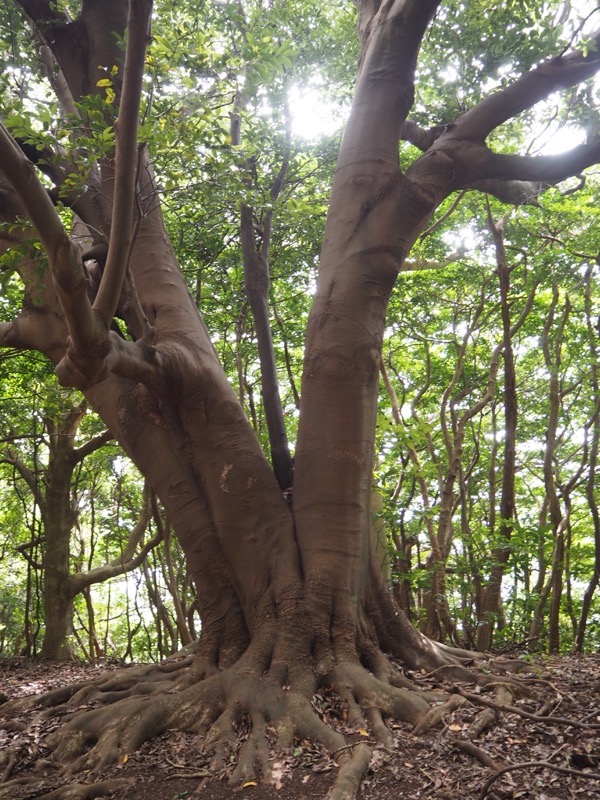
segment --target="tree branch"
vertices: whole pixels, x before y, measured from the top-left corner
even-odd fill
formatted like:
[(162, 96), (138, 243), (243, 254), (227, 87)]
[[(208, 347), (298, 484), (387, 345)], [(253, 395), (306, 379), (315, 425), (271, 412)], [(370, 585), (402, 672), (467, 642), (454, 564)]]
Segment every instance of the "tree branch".
[(482, 141), (501, 124), (530, 108), (554, 92), (577, 84), (591, 77), (600, 70), (600, 61), (597, 50), (600, 43), (600, 30), (591, 37), (596, 47), (590, 47), (586, 55), (581, 51), (576, 51), (564, 56), (554, 57), (531, 70), (507, 87), (498, 91), (458, 118), (451, 127), (463, 138), (475, 139)]
[(108, 579), (131, 571), (139, 566), (151, 550), (159, 544), (163, 537), (163, 531), (159, 528), (154, 536), (134, 555), (136, 549), (142, 539), (150, 520), (151, 512), (150, 491), (145, 487), (143, 505), (138, 519), (120, 556), (103, 565), (84, 573), (78, 573), (71, 578), (74, 595), (93, 584), (103, 582)]
[(45, 499), (43, 494), (40, 490), (39, 482), (36, 478), (35, 474), (12, 449), (8, 448), (0, 453), (0, 463), (5, 463), (11, 465), (16, 470), (27, 485), (34, 497), (35, 501), (42, 511), (45, 509)]
[(106, 333), (103, 341), (99, 341), (98, 325), (87, 294), (87, 286), (78, 249), (70, 240), (48, 194), (38, 178), (34, 166), (26, 157), (3, 124), (0, 121), (0, 169), (7, 177), (39, 236), (48, 256), (55, 289), (66, 318), (66, 322), (74, 344), (83, 352), (89, 345), (91, 351), (103, 351), (105, 356), (108, 350)]
[(144, 69), (144, 64), (152, 5), (152, 0), (130, 0), (127, 29), (128, 35), (122, 90), (119, 106), (119, 116), (115, 123), (116, 139), (114, 204), (107, 260), (99, 290), (93, 307), (108, 328), (115, 314), (127, 268), (132, 240), (132, 218), (136, 186), (135, 182), (137, 171), (137, 135)]
[[(145, 362), (151, 355), (146, 343), (137, 346), (109, 334), (108, 328), (112, 319), (114, 296), (118, 298), (124, 271), (127, 265), (131, 226), (136, 158), (130, 166), (129, 158), (136, 150), (137, 122), (143, 65), (151, 0), (136, 0), (135, 31), (130, 37), (136, 69), (134, 77), (123, 90), (120, 128), (126, 132), (120, 136), (126, 139), (125, 149), (120, 150), (121, 164), (129, 182), (129, 193), (127, 197), (120, 192), (124, 178), (117, 179), (112, 242), (120, 252), (113, 256), (112, 267), (108, 263), (101, 287), (105, 286), (104, 299), (97, 297), (100, 313), (95, 313), (88, 296), (88, 286), (82, 266), (80, 251), (67, 235), (57, 211), (37, 176), (35, 168), (4, 126), (0, 122), (0, 173), (4, 173), (22, 207), (18, 212), (26, 214), (36, 230), (47, 253), (56, 294), (60, 303), (71, 340), (66, 354), (56, 370), (62, 383), (84, 389), (103, 379), (112, 367), (119, 375), (147, 381), (149, 371), (153, 373), (153, 364)], [(0, 341), (5, 345), (23, 348), (33, 347), (47, 353), (44, 340), (40, 342), (30, 329), (35, 320), (32, 312), (25, 310), (17, 321), (0, 326)], [(131, 107), (136, 95), (138, 99), (133, 112)], [(118, 283), (118, 292), (111, 291)], [(34, 324), (35, 333), (40, 325)]]
[(483, 178), (500, 179), (504, 181), (524, 181), (553, 184), (579, 173), (584, 169), (600, 161), (600, 138), (592, 142), (580, 145), (563, 154), (543, 156), (524, 156), (508, 154), (498, 154), (490, 153)]
[(491, 786), (497, 779), (508, 772), (539, 767), (551, 770), (561, 774), (584, 778), (590, 780), (600, 780), (600, 774), (582, 771), (551, 764), (546, 761), (533, 761), (529, 762), (523, 762), (505, 766), (497, 770), (486, 782), (482, 788), (477, 800), (482, 800), (486, 797)]
[(477, 190), (493, 196), (505, 203), (516, 206), (523, 205), (530, 205), (539, 206), (538, 197), (553, 184), (547, 181), (503, 180), (490, 178), (476, 181), (464, 186), (464, 190)]
[[(353, 106), (346, 128), (338, 162), (338, 169), (379, 153), (386, 159), (397, 158), (398, 142), (401, 130), (414, 100), (414, 74), (422, 38), (442, 0), (367, 0), (359, 4), (359, 27), (362, 44), (357, 83)], [(368, 125), (365, 124), (365, 109), (368, 109)]]
[(405, 260), (402, 266), (401, 272), (433, 270), (443, 269), (444, 268), (463, 259), (465, 255), (465, 251), (459, 251), (441, 260), (431, 260), (425, 259), (409, 260)]
[(66, 13), (58, 11), (57, 4), (48, 0), (17, 0), (18, 3), (28, 16), (32, 19), (41, 21), (52, 24), (66, 24), (71, 21), (69, 16)]
[[(75, 247), (70, 243), (62, 223), (45, 189), (37, 178), (34, 166), (25, 155), (4, 125), (0, 121), (0, 169), (6, 176), (23, 206), (28, 216), (38, 233), (52, 263), (53, 259), (68, 260), (71, 254), (79, 262), (79, 253)], [(82, 274), (79, 263), (77, 272)]]
[(33, 336), (26, 316), (20, 315), (12, 322), (0, 323), (0, 347), (7, 348), (13, 348), (17, 350), (22, 350), (41, 349), (42, 341)]
[(76, 463), (81, 463), (86, 457), (114, 439), (114, 437), (110, 431), (107, 430), (93, 438), (78, 448), (74, 450), (74, 454)]
[(427, 129), (421, 127), (411, 119), (406, 119), (402, 126), (400, 134), (400, 139), (408, 142), (425, 153), (446, 129), (446, 126), (437, 126)]

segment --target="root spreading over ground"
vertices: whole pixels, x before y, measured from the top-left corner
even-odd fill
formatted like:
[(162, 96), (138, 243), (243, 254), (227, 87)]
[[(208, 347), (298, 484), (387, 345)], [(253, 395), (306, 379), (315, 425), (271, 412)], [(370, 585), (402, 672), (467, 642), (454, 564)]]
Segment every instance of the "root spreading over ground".
[[(227, 779), (230, 785), (249, 789), (260, 785), (263, 798), (269, 787), (284, 798), (328, 796), (329, 800), (350, 800), (378, 781), (372, 776), (399, 752), (398, 737), (414, 742), (441, 742), (486, 772), (478, 790), (480, 798), (539, 797), (535, 794), (508, 794), (497, 787), (513, 786), (530, 772), (545, 770), (581, 787), (581, 797), (600, 797), (598, 734), (600, 730), (600, 692), (586, 717), (578, 712), (558, 714), (555, 707), (569, 705), (560, 689), (539, 676), (540, 668), (514, 674), (515, 662), (474, 659), (472, 654), (444, 649), (446, 663), (430, 671), (404, 671), (383, 656), (371, 661), (368, 668), (359, 660), (333, 659), (324, 670), (300, 664), (283, 666), (274, 660), (269, 666), (252, 647), (234, 665), (217, 672), (205, 669), (199, 656), (187, 655), (165, 663), (116, 669), (42, 692), (11, 698), (11, 682), (0, 706), (0, 799), (82, 800), (95, 797), (136, 797), (128, 766), (157, 741), (173, 747), (165, 762), (169, 778), (189, 779), (195, 791), (177, 795), (165, 774), (166, 798), (204, 795), (201, 787), (211, 781)], [(550, 759), (536, 751), (517, 762), (486, 748), (485, 732), (502, 725), (501, 717), (562, 737), (563, 744)], [(302, 794), (302, 786), (313, 774), (328, 776), (322, 794)], [(570, 735), (580, 740), (579, 760), (563, 761)], [(414, 774), (402, 784), (408, 793), (427, 761), (412, 765)], [(20, 664), (19, 660), (5, 663), (5, 675)], [(586, 662), (600, 675), (600, 659)], [(546, 792), (546, 798), (577, 796)], [(300, 793), (294, 793), (294, 766)], [(203, 796), (217, 797), (213, 789)], [(407, 793), (396, 797), (421, 797)], [(153, 789), (152, 798), (163, 797)], [(304, 767), (309, 777), (299, 775)]]

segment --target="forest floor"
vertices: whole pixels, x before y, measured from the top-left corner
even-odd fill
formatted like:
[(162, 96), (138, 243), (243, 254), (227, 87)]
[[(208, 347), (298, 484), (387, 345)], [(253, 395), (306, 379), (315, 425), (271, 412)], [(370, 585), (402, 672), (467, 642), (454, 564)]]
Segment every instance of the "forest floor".
[[(415, 737), (406, 724), (392, 724), (395, 744), (393, 750), (374, 747), (371, 766), (358, 795), (359, 800), (554, 800), (600, 800), (600, 655), (581, 657), (535, 658), (519, 680), (529, 682), (539, 694), (536, 699), (519, 700), (514, 711), (499, 713), (496, 722), (475, 741), (466, 744), (466, 730), (480, 708), (470, 704), (451, 712), (442, 728)], [(104, 771), (98, 781), (118, 777), (132, 779), (128, 790), (111, 795), (114, 800), (222, 800), (324, 800), (332, 783), (338, 766), (316, 746), (299, 741), (294, 751), (275, 761), (272, 785), (251, 782), (236, 788), (208, 771), (209, 757), (202, 753), (197, 736), (173, 731), (146, 743), (139, 751), (123, 758), (120, 764)], [(93, 678), (113, 667), (41, 663), (19, 658), (0, 659), (0, 692), (5, 699), (40, 693), (70, 683)], [(16, 733), (0, 729), (0, 753), (9, 746), (17, 747), (18, 757), (11, 765), (10, 779), (36, 771), (47, 755), (43, 740), (48, 732), (56, 730), (59, 721), (51, 715)], [(343, 729), (343, 710), (325, 694), (314, 699), (321, 717)], [(65, 783), (50, 766), (43, 768), (45, 789), (18, 795), (19, 800), (32, 800)], [(27, 711), (17, 721), (28, 724), (39, 712)], [(368, 741), (366, 730), (349, 737), (349, 741)], [(527, 712), (545, 719), (526, 718), (515, 711)], [(430, 676), (416, 676), (421, 683), (434, 679)], [(510, 765), (512, 770), (498, 774), (501, 769)], [(0, 773), (0, 784), (10, 776)]]

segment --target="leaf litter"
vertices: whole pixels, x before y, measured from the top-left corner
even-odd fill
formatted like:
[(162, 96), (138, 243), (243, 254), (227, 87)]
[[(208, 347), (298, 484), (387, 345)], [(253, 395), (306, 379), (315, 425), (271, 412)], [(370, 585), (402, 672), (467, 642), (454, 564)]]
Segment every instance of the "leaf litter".
[[(470, 702), (452, 711), (439, 727), (423, 736), (414, 736), (408, 725), (392, 722), (393, 746), (388, 748), (374, 746), (370, 767), (359, 792), (357, 800), (600, 800), (600, 655), (586, 656), (536, 657), (518, 679), (536, 690), (536, 696), (516, 701), (513, 708), (492, 711), (493, 722), (476, 738), (469, 741), (469, 728), (487, 704), (488, 709), (498, 705), (490, 692), (481, 692), (480, 704), (471, 686), (457, 687), (441, 684), (436, 676), (410, 675), (423, 686), (472, 695)], [(268, 785), (258, 777), (237, 788), (228, 784), (226, 771), (216, 775), (209, 770), (210, 756), (202, 751), (202, 739), (196, 734), (168, 730), (98, 776), (98, 782), (119, 777), (130, 779), (127, 800), (232, 800), (325, 800), (337, 768), (329, 755), (310, 742), (297, 741), (291, 751), (275, 756)], [(50, 761), (43, 740), (62, 723), (58, 716), (41, 714), (35, 709), (0, 724), (0, 754), (10, 752), (12, 757), (0, 762), (0, 781), (28, 775), (34, 768), (44, 776), (46, 792), (65, 784)], [(21, 658), (0, 659), (0, 700), (20, 697), (91, 679), (106, 671), (108, 667), (36, 662)], [(350, 745), (366, 740), (367, 730), (352, 730), (347, 723), (345, 710), (331, 691), (314, 696), (313, 702), (321, 718), (344, 733)], [(15, 787), (15, 800), (34, 798), (25, 784), (21, 793)]]

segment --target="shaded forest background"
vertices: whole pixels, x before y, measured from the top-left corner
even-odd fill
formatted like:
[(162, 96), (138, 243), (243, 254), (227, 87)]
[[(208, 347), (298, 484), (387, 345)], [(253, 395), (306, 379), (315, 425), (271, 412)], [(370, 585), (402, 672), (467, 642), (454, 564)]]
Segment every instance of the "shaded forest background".
[[(597, 651), (600, 646), (600, 516), (598, 508), (600, 293), (599, 181), (596, 167), (514, 207), (476, 192), (450, 196), (419, 241), (392, 297), (384, 347), (373, 494), (373, 527), (385, 576), (412, 622), (430, 636), (470, 647), (559, 652)], [(220, 358), (265, 450), (268, 446), (259, 346), (260, 317), (244, 268), (244, 233), (270, 265), (269, 315), (281, 400), (292, 452), (297, 424), (303, 344), (339, 138), (349, 103), (357, 54), (354, 7), (348, 2), (325, 8), (315, 3), (181, 3), (163, 1), (149, 51), (147, 89), (140, 134), (156, 165), (168, 231)], [(49, 567), (62, 570), (72, 594), (71, 653), (83, 659), (157, 660), (172, 654), (198, 637), (194, 592), (165, 514), (134, 468), (77, 393), (58, 388), (52, 367), (40, 356), (0, 350), (0, 655), (51, 653), (54, 633), (46, 624), (44, 592)], [(531, 67), (565, 37), (585, 42), (586, 26), (598, 22), (583, 3), (507, 3), (490, 17), (483, 2), (445, 2), (423, 46), (414, 119), (427, 129), (430, 120), (451, 119), (469, 103)], [(43, 158), (47, 142), (71, 137), (83, 114), (89, 121), (89, 141), (77, 145), (90, 156), (75, 165), (63, 191), (75, 192), (85, 181), (89, 162), (112, 149), (114, 132), (105, 126), (102, 105), (116, 101), (107, 75), (105, 97), (89, 96), (69, 115), (55, 105), (52, 74), (40, 71), (44, 49), (15, 6), (0, 8), (0, 110), (13, 135)], [(503, 126), (493, 145), (500, 152), (552, 153), (569, 148), (597, 126), (598, 80), (551, 99)], [(32, 244), (14, 246), (9, 225), (0, 230), (0, 320), (8, 321), (17, 315), (23, 289), (16, 268)], [(438, 614), (440, 585), (452, 624)], [(400, 158), (412, 162), (416, 149), (404, 141)], [(242, 209), (249, 209), (251, 225), (244, 228)]]

